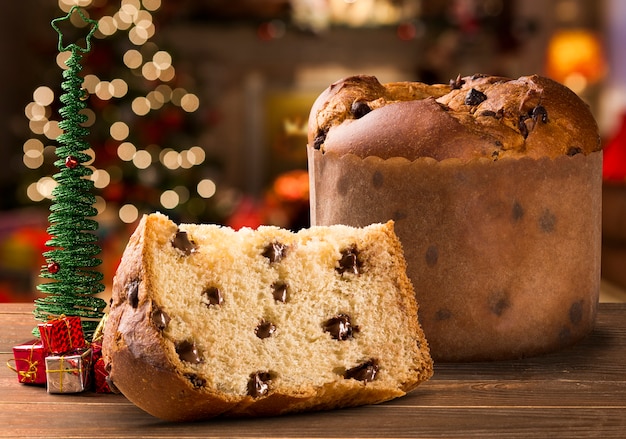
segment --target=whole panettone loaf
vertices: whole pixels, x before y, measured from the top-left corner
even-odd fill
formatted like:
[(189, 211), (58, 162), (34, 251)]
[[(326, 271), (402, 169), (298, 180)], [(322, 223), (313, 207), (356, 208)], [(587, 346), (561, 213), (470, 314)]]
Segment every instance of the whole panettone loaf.
[(112, 303), (104, 334), (103, 351), (113, 384), (131, 401), (154, 416), (175, 421), (202, 419), (220, 415), (275, 415), (290, 412), (361, 405), (380, 402), (404, 395), (433, 374), (427, 343), (417, 320), (417, 307), (412, 286), (406, 275), (402, 249), (390, 223), (372, 225), (362, 229), (343, 226), (311, 228), (296, 233), (270, 226), (237, 231), (215, 225), (177, 225), (161, 214), (145, 215), (131, 238), (114, 279)]
[(310, 112), (308, 144), (318, 150), (340, 154), (352, 153), (360, 157), (377, 156), (384, 159), (401, 157), (411, 160), (426, 157), (442, 160), (452, 158), (466, 161), (482, 157), (495, 160), (507, 157), (553, 158), (565, 155), (587, 154), (602, 149), (596, 123), (586, 104), (568, 88), (547, 78), (534, 75), (514, 80), (496, 76), (476, 75), (471, 77), (458, 78), (449, 85), (430, 85), (412, 82), (380, 84), (374, 76), (360, 76), (347, 78), (332, 85), (318, 97)]
[(382, 84), (373, 76), (354, 76), (336, 82), (323, 91), (311, 108), (307, 149), (309, 162), (311, 221), (314, 226), (341, 224), (360, 226), (394, 219), (420, 306), (420, 321), (435, 361), (460, 361), (516, 358), (549, 352), (573, 344), (589, 333), (594, 324), (600, 284), (601, 204), (602, 153), (598, 127), (589, 108), (575, 93), (559, 83), (536, 75), (513, 79), (482, 75), (454, 79), (444, 86), (407, 82)]

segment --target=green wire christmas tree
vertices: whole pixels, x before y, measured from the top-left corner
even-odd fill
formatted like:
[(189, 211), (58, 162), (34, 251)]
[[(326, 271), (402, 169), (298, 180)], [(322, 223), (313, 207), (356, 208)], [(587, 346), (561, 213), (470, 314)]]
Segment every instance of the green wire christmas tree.
[[(53, 249), (43, 253), (46, 263), (41, 270), (41, 277), (54, 281), (40, 284), (38, 288), (46, 296), (35, 300), (34, 318), (43, 321), (62, 315), (81, 317), (85, 336), (90, 338), (104, 314), (105, 300), (94, 296), (104, 290), (102, 273), (94, 269), (102, 263), (95, 257), (101, 250), (97, 243), (98, 237), (92, 232), (98, 229), (98, 223), (93, 218), (98, 213), (94, 206), (96, 200), (92, 192), (94, 184), (90, 177), (93, 171), (83, 164), (93, 159), (86, 151), (91, 147), (85, 139), (89, 132), (83, 125), (88, 116), (80, 113), (86, 106), (86, 94), (82, 87), (83, 80), (80, 76), (82, 54), (91, 51), (91, 38), (97, 28), (97, 22), (86, 17), (80, 8), (74, 6), (65, 17), (54, 19), (51, 24), (59, 35), (58, 52), (70, 51), (71, 55), (66, 62), (68, 69), (63, 71), (62, 93), (60, 100), (63, 105), (60, 112), (62, 119), (58, 126), (64, 131), (57, 139), (56, 154), (58, 158), (54, 165), (61, 171), (54, 175), (57, 185), (52, 194), (53, 200), (50, 210), (48, 234), (52, 237), (45, 244)], [(76, 44), (63, 45), (63, 35), (57, 23), (70, 19), (75, 10), (91, 28), (84, 48)]]

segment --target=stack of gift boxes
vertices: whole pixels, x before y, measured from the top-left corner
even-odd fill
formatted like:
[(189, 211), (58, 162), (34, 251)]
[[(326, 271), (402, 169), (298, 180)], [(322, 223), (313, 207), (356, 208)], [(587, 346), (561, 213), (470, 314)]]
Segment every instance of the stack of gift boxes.
[(79, 317), (63, 315), (38, 325), (40, 338), (13, 347), (14, 363), (13, 370), (17, 372), (19, 382), (27, 384), (46, 385), (48, 393), (76, 393), (92, 389), (99, 393), (111, 393), (111, 388), (108, 381), (108, 375), (105, 369), (101, 351), (102, 330), (96, 330), (93, 340), (89, 343), (85, 338)]

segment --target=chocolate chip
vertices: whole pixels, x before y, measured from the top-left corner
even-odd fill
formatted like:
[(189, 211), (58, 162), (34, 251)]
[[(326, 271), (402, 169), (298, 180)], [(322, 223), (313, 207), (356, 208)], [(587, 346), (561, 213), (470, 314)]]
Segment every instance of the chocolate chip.
[(157, 329), (164, 330), (168, 325), (171, 320), (170, 316), (165, 312), (157, 306), (153, 305), (153, 308), (151, 314), (151, 320)]
[(460, 89), (465, 83), (465, 80), (461, 78), (461, 77), (460, 73), (455, 79), (450, 79), (449, 84), (452, 90), (456, 89)]
[(341, 274), (348, 272), (356, 275), (360, 274), (360, 262), (358, 259), (358, 252), (355, 246), (350, 248), (346, 249), (341, 252), (341, 257), (339, 260), (339, 266), (335, 269)]
[(447, 309), (439, 309), (435, 314), (435, 318), (437, 321), (441, 321), (451, 319), (452, 315), (451, 311)]
[(208, 306), (221, 305), (223, 302), (223, 297), (220, 291), (217, 287), (212, 286), (204, 290), (201, 295), (201, 299), (204, 304)]
[(182, 252), (185, 256), (189, 256), (189, 255), (197, 250), (197, 246), (194, 241), (189, 239), (187, 232), (178, 230), (175, 236), (171, 242), (173, 247)]
[(284, 283), (279, 281), (272, 284), (273, 293), (273, 297), (275, 301), (285, 303), (287, 300), (287, 292), (288, 288), (287, 284)]
[(319, 130), (315, 138), (314, 137), (313, 148), (320, 151), (321, 147), (321, 146), (325, 141), (328, 132), (328, 128), (323, 130)]
[(205, 386), (207, 381), (203, 378), (202, 378), (195, 374), (185, 374), (185, 376), (192, 384), (195, 388), (200, 388)]
[(343, 175), (338, 178), (336, 186), (336, 190), (338, 194), (342, 196), (346, 196), (351, 188), (351, 184), (350, 179), (348, 175)]
[(567, 154), (568, 156), (572, 156), (582, 153), (582, 148), (581, 148), (577, 146), (572, 146), (568, 149)]
[(524, 214), (525, 213), (523, 208), (519, 202), (515, 201), (512, 208), (512, 218), (513, 222), (517, 222), (523, 218)]
[(548, 121), (548, 115), (547, 111), (544, 106), (539, 105), (532, 109), (530, 115), (531, 117), (534, 121), (541, 120), (542, 123), (547, 123)]
[(353, 102), (350, 110), (354, 117), (358, 119), (364, 116), (370, 112), (371, 112), (371, 109), (368, 104), (364, 101), (356, 101), (354, 102)]
[(499, 317), (504, 313), (506, 309), (510, 308), (511, 304), (507, 292), (496, 292), (489, 295), (488, 300), (488, 307), (492, 313)]
[(408, 214), (406, 212), (398, 210), (397, 210), (392, 213), (392, 219), (396, 222), (407, 218), (408, 216)]
[(384, 178), (381, 172), (377, 171), (373, 174), (372, 179), (372, 183), (374, 188), (379, 189), (383, 186), (384, 182)]
[(285, 257), (288, 246), (279, 242), (272, 242), (266, 246), (262, 254), (265, 257), (269, 259), (270, 263), (275, 263), (280, 261), (284, 257)]
[(264, 320), (262, 320), (258, 325), (255, 330), (255, 333), (258, 338), (263, 339), (270, 337), (276, 330), (276, 326), (272, 323)]
[(521, 115), (520, 114), (518, 125), (519, 131), (520, 129), (520, 134), (526, 139), (534, 127), (535, 123), (531, 117), (525, 114)]
[(254, 398), (262, 396), (269, 392), (269, 386), (271, 379), (271, 374), (268, 372), (257, 372), (252, 374), (251, 373), (248, 383), (248, 394)]
[(126, 289), (126, 297), (130, 304), (133, 308), (137, 308), (139, 299), (138, 297), (139, 291), (140, 280), (133, 280), (127, 284)]
[(433, 245), (429, 246), (425, 254), (425, 259), (427, 266), (432, 268), (433, 267), (437, 264), (438, 260), (438, 250), (437, 246)]
[(349, 379), (353, 379), (367, 383), (373, 381), (376, 377), (379, 370), (379, 366), (377, 360), (372, 359), (352, 368), (347, 370), (344, 375), (344, 378)]
[(530, 132), (535, 128), (537, 121), (541, 121), (543, 123), (547, 123), (548, 119), (547, 110), (543, 106), (539, 105), (528, 112), (528, 114), (524, 114), (520, 115), (518, 125), (521, 135), (525, 138), (527, 138)]
[(487, 99), (487, 96), (483, 93), (473, 88), (466, 95), (464, 103), (467, 105), (474, 106), (478, 105), (482, 102)]
[(480, 113), (480, 116), (489, 117), (494, 117), (496, 116), (496, 112), (489, 110), (485, 110)]
[(353, 338), (353, 333), (359, 331), (359, 326), (352, 326), (351, 320), (349, 316), (345, 314), (339, 314), (336, 316), (331, 318), (324, 323), (324, 331), (329, 332), (333, 339), (340, 340), (345, 340)]
[(195, 343), (195, 342), (186, 340), (176, 344), (176, 351), (182, 361), (185, 361), (194, 364), (202, 363), (202, 359)]
[(569, 318), (572, 324), (577, 325), (582, 321), (583, 317), (583, 300), (579, 300), (579, 301), (573, 303), (570, 308), (569, 313)]
[(546, 208), (539, 219), (539, 225), (542, 231), (549, 233), (553, 232), (555, 230), (557, 219), (555, 215), (548, 209)]

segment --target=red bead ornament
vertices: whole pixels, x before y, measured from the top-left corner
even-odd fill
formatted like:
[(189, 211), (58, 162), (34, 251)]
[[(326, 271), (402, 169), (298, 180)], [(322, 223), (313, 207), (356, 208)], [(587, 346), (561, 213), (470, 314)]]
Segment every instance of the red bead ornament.
[(47, 271), (52, 274), (54, 274), (58, 273), (60, 269), (60, 265), (56, 262), (55, 263), (54, 261), (47, 264)]
[(79, 162), (77, 158), (73, 156), (69, 155), (65, 160), (65, 164), (67, 168), (71, 169), (75, 169), (79, 164)]

